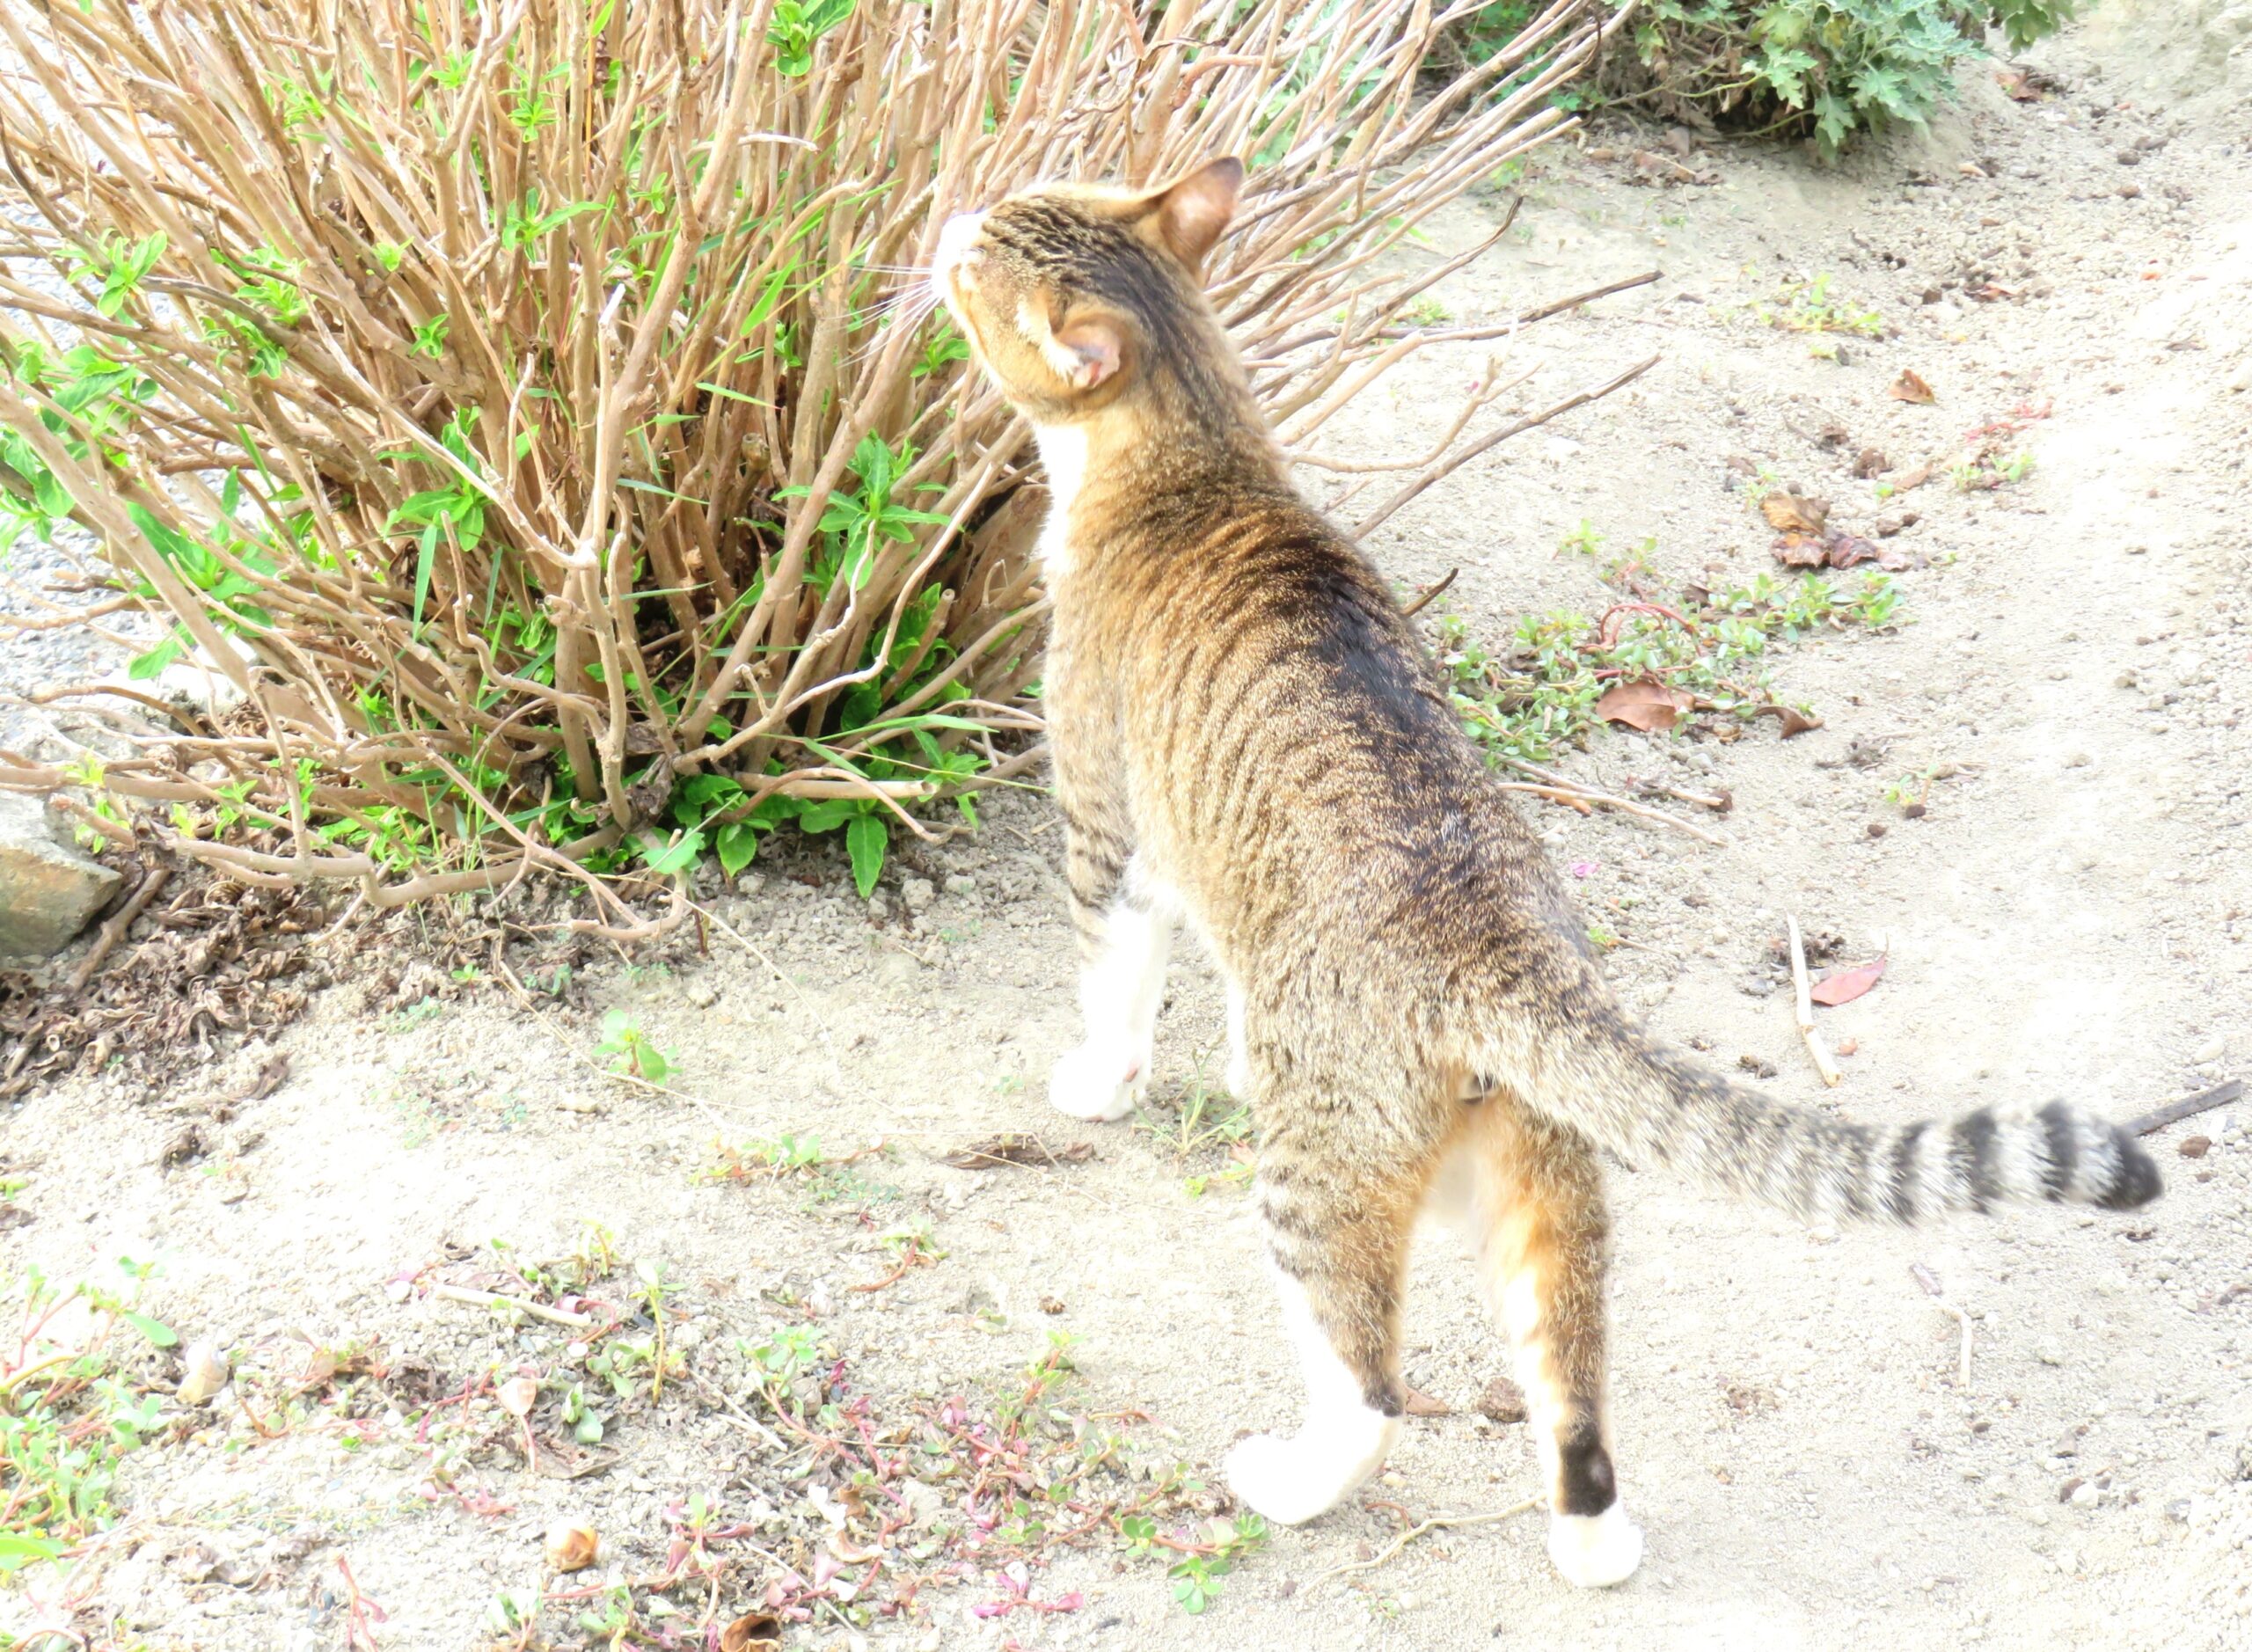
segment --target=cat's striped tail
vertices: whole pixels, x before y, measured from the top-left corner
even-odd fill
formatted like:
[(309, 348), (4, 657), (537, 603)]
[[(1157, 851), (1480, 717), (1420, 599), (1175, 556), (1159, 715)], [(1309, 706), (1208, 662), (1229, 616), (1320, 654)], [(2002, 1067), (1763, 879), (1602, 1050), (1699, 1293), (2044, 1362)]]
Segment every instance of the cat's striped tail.
[(1949, 1122), (1879, 1128), (1851, 1123), (1816, 1110), (1779, 1102), (1704, 1068), (1646, 1034), (1599, 989), (1579, 998), (1579, 1013), (1473, 1041), (1473, 1073), (1503, 1086), (1532, 1110), (1567, 1123), (1636, 1164), (1661, 1163), (1718, 1190), (1782, 1208), (1805, 1218), (1916, 1220), (1934, 1212), (2046, 1199), (2124, 1210), (2150, 1202), (2162, 1189), (2150, 1154), (2118, 1126), (2068, 1103), (1976, 1111)]

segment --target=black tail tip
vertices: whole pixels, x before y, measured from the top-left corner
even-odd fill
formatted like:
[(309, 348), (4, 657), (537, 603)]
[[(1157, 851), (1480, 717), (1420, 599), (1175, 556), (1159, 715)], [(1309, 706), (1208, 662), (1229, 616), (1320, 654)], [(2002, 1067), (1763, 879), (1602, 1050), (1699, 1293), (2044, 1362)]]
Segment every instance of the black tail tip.
[(2124, 1210), (2138, 1208), (2155, 1201), (2163, 1191), (2163, 1183), (2154, 1160), (2135, 1138), (2121, 1129), (2115, 1136), (2118, 1154), (2118, 1173), (2102, 1197), (2096, 1202), (2103, 1209)]

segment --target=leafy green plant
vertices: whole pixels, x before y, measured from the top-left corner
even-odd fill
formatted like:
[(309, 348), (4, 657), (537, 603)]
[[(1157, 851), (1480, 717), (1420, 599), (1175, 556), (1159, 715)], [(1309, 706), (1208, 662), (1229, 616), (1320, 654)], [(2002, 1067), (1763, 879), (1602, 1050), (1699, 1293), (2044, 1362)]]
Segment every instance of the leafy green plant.
[(612, 1071), (660, 1084), (677, 1070), (677, 1058), (658, 1049), (625, 1010), (614, 1008), (604, 1012), (602, 1022), (603, 1040), (596, 1050), (596, 1056), (609, 1059)]
[(2022, 48), (2062, 27), (2077, 8), (2077, 0), (1641, 0), (1633, 24), (1634, 54), (1606, 65), (1605, 84), (1699, 124), (1754, 133), (1810, 134), (1832, 154), (1859, 133), (1900, 123), (1922, 124), (1952, 94), (1958, 66), (1984, 55), (1983, 38), (1988, 26), (2001, 26), (2013, 48)]
[(776, 47), (776, 67), (780, 74), (792, 77), (804, 77), (811, 70), (815, 43), (851, 18), (856, 0), (777, 0), (766, 39)]
[[(158, 1349), (176, 1345), (177, 1333), (136, 1306), (154, 1267), (120, 1259), (121, 1285), (86, 1281), (59, 1287), (34, 1265), (8, 1277), (4, 1289), (18, 1320), (8, 1353), (0, 1356), (0, 1569), (1, 1579), (35, 1561), (56, 1560), (117, 1518), (112, 1492), (119, 1464), (157, 1430), (161, 1400), (143, 1391), (110, 1343), (121, 1325)], [(84, 1313), (64, 1312), (83, 1303)]]
[(2003, 450), (1991, 444), (1982, 444), (1967, 458), (1951, 467), (1950, 477), (1958, 490), (1967, 492), (1992, 491), (2025, 479), (2036, 468), (2036, 456), (2029, 450)]
[(1810, 333), (1846, 333), (1873, 339), (1882, 338), (1886, 329), (1881, 314), (1832, 294), (1833, 274), (1824, 271), (1806, 281), (1791, 285), (1780, 296), (1777, 308), (1763, 308), (1759, 313), (1773, 326), (1786, 330)]
[(1942, 765), (1934, 764), (1916, 771), (1900, 776), (1887, 785), (1883, 793), (1885, 800), (1912, 818), (1926, 813), (1931, 788), (1942, 773)]

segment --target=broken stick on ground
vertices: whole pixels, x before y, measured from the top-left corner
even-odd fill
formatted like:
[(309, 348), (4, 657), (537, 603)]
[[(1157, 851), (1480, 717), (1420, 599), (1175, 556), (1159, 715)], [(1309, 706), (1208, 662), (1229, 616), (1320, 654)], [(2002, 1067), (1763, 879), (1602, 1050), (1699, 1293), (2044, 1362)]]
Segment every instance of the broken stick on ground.
[(1800, 930), (1795, 915), (1787, 915), (1790, 956), (1795, 985), (1795, 1013), (1799, 1030), (1824, 1085), (1832, 1087), (1840, 1083), (1842, 1075), (1831, 1058), (1817, 1030), (1813, 1018), (1810, 980)]

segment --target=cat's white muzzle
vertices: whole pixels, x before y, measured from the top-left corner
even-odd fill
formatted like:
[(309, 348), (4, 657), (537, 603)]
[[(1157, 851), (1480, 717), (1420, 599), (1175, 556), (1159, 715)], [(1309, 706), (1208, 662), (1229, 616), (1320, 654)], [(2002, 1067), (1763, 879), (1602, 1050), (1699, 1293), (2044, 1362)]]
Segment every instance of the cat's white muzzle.
[(935, 296), (952, 311), (954, 303), (948, 279), (965, 259), (976, 243), (984, 216), (982, 211), (954, 215), (943, 226), (932, 260), (931, 281)]

